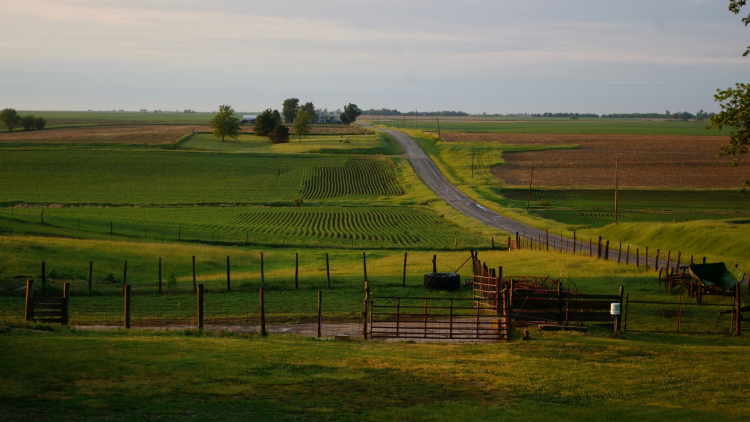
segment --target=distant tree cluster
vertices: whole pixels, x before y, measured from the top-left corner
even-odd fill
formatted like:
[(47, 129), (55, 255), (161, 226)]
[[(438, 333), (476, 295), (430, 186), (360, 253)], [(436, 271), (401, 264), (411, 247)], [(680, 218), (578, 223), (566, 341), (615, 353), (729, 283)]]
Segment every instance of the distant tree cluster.
[(265, 110), (256, 118), (254, 130), (257, 136), (267, 136), (272, 143), (285, 143), (289, 141), (289, 129), (283, 125), (282, 119), (280, 113), (276, 110), (271, 110), (270, 108)]
[(548, 117), (563, 118), (567, 118), (576, 119), (581, 117), (590, 118), (598, 118), (599, 116), (598, 114), (590, 113), (555, 113), (545, 112), (547, 113), (535, 114), (531, 114), (532, 117)]
[[(376, 109), (362, 110), (362, 114), (370, 116), (370, 115), (379, 116), (377, 115), (386, 116), (414, 116), (416, 111), (403, 112), (393, 109), (381, 108), (383, 109)], [(465, 112), (461, 111), (435, 111), (433, 112), (418, 112), (419, 117), (420, 116), (469, 116), (469, 114)]]
[(20, 116), (15, 109), (9, 108), (0, 111), (0, 122), (7, 131), (12, 131), (21, 126), (25, 130), (40, 130), (45, 128), (47, 123), (46, 119), (42, 117), (37, 117), (33, 115)]
[(660, 119), (666, 119), (686, 121), (690, 119), (704, 120), (714, 115), (714, 113), (707, 113), (702, 110), (695, 114), (685, 111), (680, 111), (673, 113), (666, 109), (665, 113), (619, 113), (607, 114), (600, 116), (603, 118), (637, 118)]

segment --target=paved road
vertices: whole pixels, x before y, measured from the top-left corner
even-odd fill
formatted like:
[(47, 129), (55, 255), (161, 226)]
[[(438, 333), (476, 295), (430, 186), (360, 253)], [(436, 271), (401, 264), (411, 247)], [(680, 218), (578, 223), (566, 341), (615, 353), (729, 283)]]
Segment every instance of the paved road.
[[(421, 147), (410, 137), (402, 132), (378, 128), (392, 136), (404, 150), (404, 156), (409, 159), (416, 173), (425, 184), (450, 205), (458, 211), (487, 225), (508, 232), (513, 236), (517, 233), (528, 241), (533, 239), (534, 247), (538, 246), (538, 242), (546, 243), (546, 232), (514, 220), (488, 209), (468, 197), (456, 187), (448, 181)], [(588, 242), (576, 241), (574, 247), (573, 240), (550, 234), (549, 240), (550, 249), (560, 250), (561, 242), (563, 251), (587, 254), (590, 250)], [(608, 256), (609, 260), (616, 261), (620, 258), (623, 263), (627, 260), (631, 265), (637, 260), (635, 253), (627, 254), (616, 249), (610, 248)], [(650, 251), (651, 255), (648, 260), (649, 267), (653, 268), (656, 263), (655, 256), (655, 251)], [(659, 260), (659, 267), (667, 266), (664, 253)], [(639, 260), (641, 265), (645, 264), (644, 251), (639, 251), (641, 256)], [(593, 254), (597, 254), (597, 241), (592, 246)], [(688, 263), (690, 257), (683, 257), (681, 263)], [(373, 126), (357, 122), (362, 126), (375, 129)], [(671, 262), (675, 263), (676, 257), (672, 256)], [(603, 258), (606, 251), (602, 248)]]

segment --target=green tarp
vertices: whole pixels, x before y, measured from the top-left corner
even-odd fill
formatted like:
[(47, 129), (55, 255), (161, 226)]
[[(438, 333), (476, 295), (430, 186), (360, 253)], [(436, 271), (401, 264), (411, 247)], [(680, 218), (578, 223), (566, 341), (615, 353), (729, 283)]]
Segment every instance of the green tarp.
[(698, 279), (706, 286), (719, 288), (725, 291), (730, 291), (732, 287), (739, 282), (736, 277), (732, 274), (727, 266), (722, 262), (718, 263), (702, 264), (693, 264), (689, 266), (689, 271), (694, 278)]

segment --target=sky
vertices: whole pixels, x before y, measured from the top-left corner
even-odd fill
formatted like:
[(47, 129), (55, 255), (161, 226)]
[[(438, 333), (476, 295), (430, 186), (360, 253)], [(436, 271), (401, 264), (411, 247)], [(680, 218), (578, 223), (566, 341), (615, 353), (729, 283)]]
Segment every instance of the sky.
[(245, 112), (280, 107), (284, 99), (294, 97), (314, 103), (317, 108), (337, 109), (352, 101), (361, 108), (396, 108), (400, 110), (460, 110), (472, 113), (522, 113), (567, 112), (598, 113), (719, 110), (712, 97), (716, 90), (750, 80), (750, 57), (740, 57), (750, 42), (750, 29), (727, 10), (728, 0), (579, 0), (437, 1), (407, 0), (350, 1), (131, 0), (0, 0), (0, 106), (26, 110), (150, 109), (210, 111), (225, 103)]

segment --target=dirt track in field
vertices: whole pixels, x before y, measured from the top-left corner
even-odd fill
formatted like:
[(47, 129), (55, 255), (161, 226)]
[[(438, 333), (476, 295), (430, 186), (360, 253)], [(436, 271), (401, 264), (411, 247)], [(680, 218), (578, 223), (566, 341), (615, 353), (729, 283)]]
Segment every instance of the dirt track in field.
[(70, 128), (55, 128), (40, 130), (6, 132), (0, 133), (0, 143), (114, 143), (147, 144), (170, 143), (196, 130), (209, 130), (208, 126), (194, 125), (120, 125), (118, 126), (97, 126)]
[(615, 182), (615, 158), (619, 159), (619, 185), (625, 187), (706, 188), (738, 188), (746, 178), (750, 178), (750, 168), (745, 162), (736, 168), (730, 168), (731, 158), (716, 158), (720, 146), (728, 144), (728, 137), (710, 136), (578, 134), (488, 134), (453, 133), (443, 136), (449, 141), (492, 142), (520, 145), (580, 145), (579, 149), (573, 149), (504, 153), (505, 165), (493, 168), (492, 173), (509, 185), (529, 185), (530, 167), (534, 166), (534, 184), (542, 186), (613, 186)]

